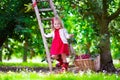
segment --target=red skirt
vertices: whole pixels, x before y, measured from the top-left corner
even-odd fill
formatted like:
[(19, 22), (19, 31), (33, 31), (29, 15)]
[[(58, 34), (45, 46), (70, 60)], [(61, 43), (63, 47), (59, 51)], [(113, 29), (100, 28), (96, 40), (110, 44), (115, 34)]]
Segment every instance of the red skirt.
[(53, 55), (57, 55), (64, 54), (69, 55), (69, 48), (68, 44), (64, 44), (61, 39), (59, 33), (59, 29), (56, 29), (54, 33), (55, 35), (53, 40), (52, 41), (51, 47), (50, 50), (50, 54)]

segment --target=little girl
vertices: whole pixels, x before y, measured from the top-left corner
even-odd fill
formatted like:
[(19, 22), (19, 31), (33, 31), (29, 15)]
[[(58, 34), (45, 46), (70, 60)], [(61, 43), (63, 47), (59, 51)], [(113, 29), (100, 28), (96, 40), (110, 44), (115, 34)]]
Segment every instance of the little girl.
[(51, 22), (52, 26), (52, 30), (54, 30), (52, 32), (44, 36), (47, 37), (52, 37), (52, 39), (53, 37), (52, 42), (50, 50), (50, 53), (51, 57), (55, 59), (59, 62), (56, 66), (59, 67), (61, 67), (62, 72), (63, 71), (67, 71), (68, 69), (68, 64), (67, 59), (66, 59), (69, 54), (69, 47), (67, 39), (68, 39), (74, 35), (72, 34), (68, 34), (66, 30), (62, 25), (62, 24), (61, 20), (57, 17), (53, 17), (55, 18), (52, 18)]

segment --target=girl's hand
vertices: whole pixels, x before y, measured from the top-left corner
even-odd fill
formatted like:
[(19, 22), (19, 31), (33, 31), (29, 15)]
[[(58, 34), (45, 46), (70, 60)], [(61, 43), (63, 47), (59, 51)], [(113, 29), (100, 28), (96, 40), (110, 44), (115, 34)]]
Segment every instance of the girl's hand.
[(73, 37), (74, 35), (75, 34), (70, 34), (70, 37)]

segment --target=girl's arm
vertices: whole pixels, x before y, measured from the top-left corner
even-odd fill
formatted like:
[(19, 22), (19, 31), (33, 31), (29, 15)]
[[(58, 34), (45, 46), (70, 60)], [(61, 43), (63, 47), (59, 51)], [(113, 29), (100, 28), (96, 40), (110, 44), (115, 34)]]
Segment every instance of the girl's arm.
[(64, 28), (64, 33), (67, 39), (71, 39), (69, 38), (73, 37), (73, 34), (68, 34), (67, 30), (65, 29)]
[(48, 34), (45, 34), (43, 35), (47, 38), (53, 37), (53, 32), (52, 32)]

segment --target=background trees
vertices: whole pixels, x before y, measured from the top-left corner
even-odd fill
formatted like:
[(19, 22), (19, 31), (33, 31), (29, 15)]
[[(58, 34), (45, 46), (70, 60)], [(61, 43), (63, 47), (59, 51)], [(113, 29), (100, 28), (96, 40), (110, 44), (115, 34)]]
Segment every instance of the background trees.
[[(78, 43), (73, 45), (75, 49), (77, 54), (84, 53), (88, 53), (93, 54), (100, 53), (101, 57), (101, 70), (106, 70), (110, 72), (115, 71), (115, 69), (113, 65), (112, 58), (119, 58), (119, 39), (120, 35), (119, 30), (119, 21), (120, 5), (120, 1), (118, 0), (70, 0), (72, 1), (66, 0), (53, 0), (54, 2), (59, 15), (62, 19), (66, 28), (67, 28), (69, 32), (74, 34), (77, 42)], [(22, 57), (23, 53), (24, 54), (23, 61), (27, 61), (27, 57), (26, 55), (30, 56), (30, 51), (32, 55), (33, 54), (42, 54), (45, 52), (39, 31), (34, 11), (30, 8), (31, 2), (30, 0), (21, 0), (19, 1), (15, 0), (13, 1), (9, 0), (5, 0), (0, 2), (0, 7), (1, 7), (0, 11), (2, 16), (0, 16), (0, 43), (0, 45), (4, 51), (6, 48), (10, 54), (10, 52), (9, 47), (12, 51), (13, 55)]]
[[(11, 48), (12, 48), (13, 54), (14, 55), (18, 57), (22, 57), (23, 56), (20, 56), (24, 54), (23, 61), (26, 61), (26, 54), (31, 55), (27, 53), (31, 51), (31, 49), (34, 53), (34, 51), (38, 53), (39, 51), (39, 53), (43, 53), (44, 51), (45, 50), (41, 50), (37, 48), (36, 49), (33, 47), (39, 47), (43, 48), (43, 45), (40, 45), (42, 42), (38, 27), (37, 26), (37, 22), (35, 18), (33, 18), (34, 14), (34, 12), (33, 11), (28, 13), (26, 13), (27, 7), (26, 8), (25, 4), (28, 4), (32, 2), (29, 0), (24, 1), (24, 0), (19, 1), (15, 0), (14, 1), (8, 0), (4, 0), (0, 2), (0, 9), (1, 7), (0, 12), (1, 12), (0, 15), (1, 15), (0, 18), (0, 47), (2, 47), (5, 52), (4, 53), (9, 55), (10, 51), (9, 51), (8, 47)], [(10, 44), (5, 44), (5, 43), (9, 43)], [(4, 46), (9, 46), (7, 47)], [(17, 53), (19, 54), (16, 54)]]

